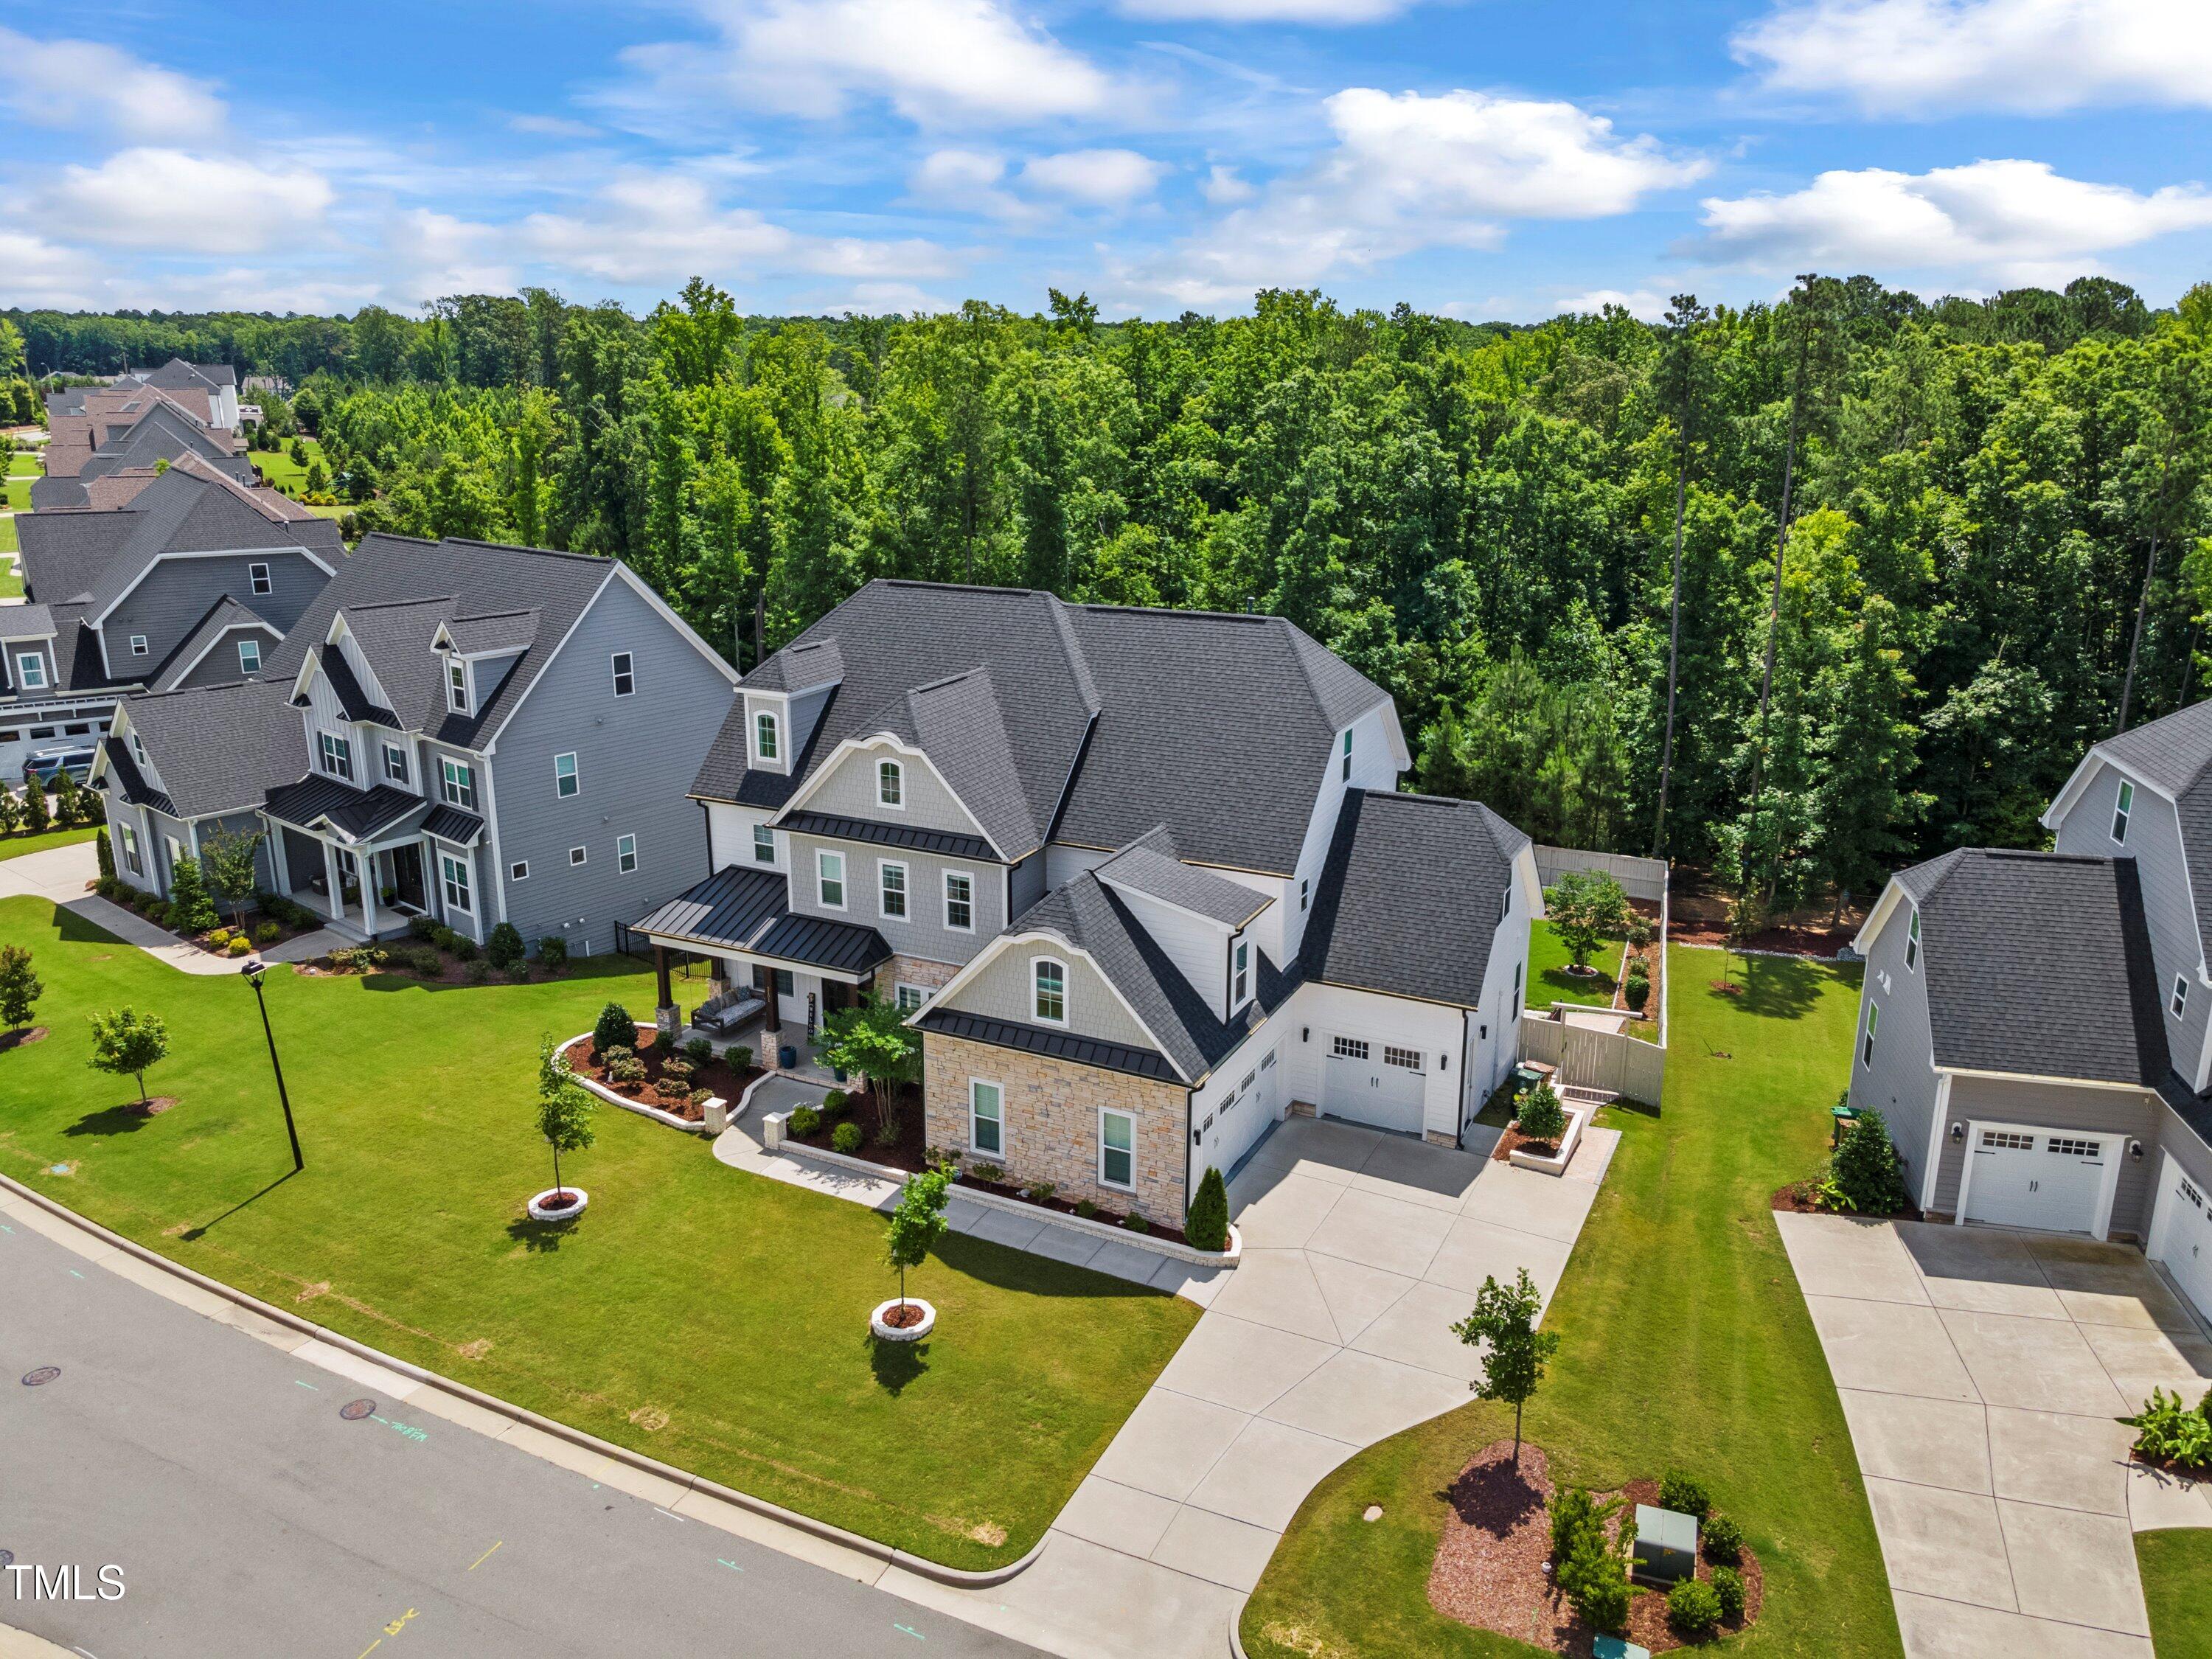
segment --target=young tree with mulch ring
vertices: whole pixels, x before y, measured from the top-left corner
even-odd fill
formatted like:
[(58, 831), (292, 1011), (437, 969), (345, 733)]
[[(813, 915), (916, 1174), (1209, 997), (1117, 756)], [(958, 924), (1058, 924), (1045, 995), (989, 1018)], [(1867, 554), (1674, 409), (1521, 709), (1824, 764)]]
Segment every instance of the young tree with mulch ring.
[(590, 1122), (595, 1106), (588, 1093), (575, 1081), (572, 1069), (555, 1038), (548, 1035), (541, 1041), (537, 1127), (551, 1148), (556, 1182), (550, 1208), (566, 1208), (568, 1201), (561, 1177), (560, 1156), (589, 1149), (596, 1139)]
[(95, 1013), (90, 1018), (94, 1042), (88, 1066), (110, 1074), (135, 1078), (139, 1090), (138, 1105), (146, 1105), (148, 1097), (143, 1073), (168, 1055), (168, 1039), (165, 1023), (155, 1014), (140, 1014), (127, 1005), (117, 1010)]
[(1545, 913), (1567, 951), (1573, 968), (1579, 972), (1588, 969), (1589, 957), (1602, 939), (1626, 934), (1632, 914), (1624, 890), (1612, 877), (1591, 872), (1574, 872), (1563, 875), (1545, 895)]
[(903, 1324), (906, 1308), (906, 1273), (910, 1267), (919, 1267), (942, 1237), (948, 1225), (945, 1212), (949, 1196), (950, 1172), (941, 1168), (910, 1176), (886, 1227), (886, 1261), (899, 1272), (899, 1317), (893, 1322)]
[(1524, 1267), (1513, 1285), (1501, 1285), (1493, 1276), (1486, 1276), (1474, 1312), (1451, 1328), (1464, 1343), (1473, 1346), (1486, 1343), (1481, 1377), (1470, 1385), (1477, 1398), (1513, 1403), (1516, 1412), (1513, 1458), (1517, 1468), (1522, 1443), (1522, 1419), (1526, 1401), (1532, 1397), (1560, 1340), (1559, 1334), (1537, 1329), (1543, 1299)]
[(27, 948), (16, 945), (0, 946), (0, 1026), (7, 1027), (11, 1039), (31, 1024), (34, 1004), (46, 988), (33, 970), (32, 955)]

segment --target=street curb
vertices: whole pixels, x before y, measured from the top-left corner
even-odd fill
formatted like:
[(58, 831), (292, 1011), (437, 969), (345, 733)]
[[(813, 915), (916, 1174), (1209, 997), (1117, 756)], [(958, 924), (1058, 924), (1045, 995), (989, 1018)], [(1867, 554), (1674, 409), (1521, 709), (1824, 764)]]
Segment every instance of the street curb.
[(1228, 1645), (1231, 1659), (1249, 1659), (1242, 1644), (1240, 1631), (1242, 1616), (1250, 1599), (1249, 1595), (1241, 1600), (1231, 1614), (1228, 1623)]
[(977, 1571), (951, 1568), (672, 1466), (392, 1356), (270, 1304), (174, 1261), (76, 1212), (47, 1196), (5, 1175), (0, 1175), (0, 1190), (23, 1199), (103, 1243), (277, 1324), (371, 1362), (410, 1380), (434, 1387), (471, 1404), (634, 1468), (882, 1563), (955, 1588), (981, 1589), (1004, 1583), (1027, 1570), (1044, 1551), (1045, 1536), (1020, 1559), (1000, 1568)]

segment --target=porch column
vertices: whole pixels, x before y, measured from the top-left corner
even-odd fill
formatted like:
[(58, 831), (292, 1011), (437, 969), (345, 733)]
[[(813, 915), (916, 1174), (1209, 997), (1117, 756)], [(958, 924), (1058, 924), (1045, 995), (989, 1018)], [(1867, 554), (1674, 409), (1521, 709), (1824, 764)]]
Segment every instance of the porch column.
[(284, 836), (282, 827), (264, 817), (262, 821), (269, 850), (272, 891), (281, 896), (289, 896), (294, 890), (284, 847)]
[(360, 872), (364, 928), (373, 939), (377, 932), (377, 915), (376, 910), (378, 883), (374, 852), (364, 847), (355, 854)]
[(657, 940), (653, 946), (658, 991), (656, 1022), (663, 1042), (672, 1041), (678, 1028), (678, 1013), (672, 997), (667, 947)]
[(318, 838), (324, 860), (330, 915), (334, 920), (342, 916), (343, 905), (342, 873), (333, 844), (326, 839)]

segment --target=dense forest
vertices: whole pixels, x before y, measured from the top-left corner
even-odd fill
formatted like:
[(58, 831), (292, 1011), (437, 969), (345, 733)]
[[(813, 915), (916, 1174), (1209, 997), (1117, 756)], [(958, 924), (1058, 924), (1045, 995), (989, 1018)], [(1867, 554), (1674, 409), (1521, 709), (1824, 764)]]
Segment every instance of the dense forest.
[(627, 557), (705, 635), (750, 665), (757, 603), (770, 649), (871, 576), (1032, 585), (1082, 600), (1276, 611), (1293, 619), (1396, 695), (1425, 789), (1485, 799), (1541, 839), (1712, 861), (1731, 884), (1787, 906), (1872, 887), (1907, 859), (1962, 843), (2036, 844), (2037, 815), (2088, 743), (2198, 696), (2212, 585), (2212, 491), (2203, 485), (2212, 384), (2212, 285), (2160, 313), (2107, 279), (1930, 306), (1869, 280), (1805, 277), (1778, 305), (1708, 309), (1685, 295), (1658, 325), (1613, 311), (1519, 328), (1340, 309), (1312, 292), (1265, 292), (1249, 317), (1104, 324), (1081, 295), (1028, 317), (981, 304), (915, 319), (752, 319), (702, 281), (644, 319), (538, 291), (438, 301), (420, 321), (371, 307), (349, 319), (14, 313), (33, 374), (108, 372), (178, 354), (286, 377), (298, 390), (270, 418), (315, 432), (361, 526), (520, 541)]

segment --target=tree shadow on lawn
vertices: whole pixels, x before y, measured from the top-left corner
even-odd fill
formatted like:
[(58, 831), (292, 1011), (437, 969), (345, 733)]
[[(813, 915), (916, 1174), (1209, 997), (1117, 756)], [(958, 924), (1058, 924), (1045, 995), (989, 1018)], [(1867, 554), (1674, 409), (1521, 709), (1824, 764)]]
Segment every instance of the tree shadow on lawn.
[(927, 1340), (915, 1342), (883, 1341), (869, 1332), (862, 1335), (870, 1348), (869, 1360), (871, 1370), (878, 1384), (896, 1397), (908, 1385), (925, 1375), (928, 1368), (925, 1358), (929, 1344)]
[(154, 1121), (154, 1115), (149, 1114), (137, 1100), (94, 1110), (62, 1130), (64, 1137), (99, 1136), (102, 1137), (133, 1133)]
[(506, 1229), (508, 1237), (522, 1244), (532, 1254), (557, 1252), (568, 1237), (573, 1233), (578, 1217), (555, 1221), (540, 1221), (526, 1215), (509, 1223)]
[(1795, 1019), (1803, 1017), (1817, 1005), (1830, 963), (1763, 957), (1745, 958), (1731, 956), (1724, 959), (1723, 977), (1739, 988), (1731, 994), (1708, 985), (1702, 994), (1710, 999), (1722, 1001), (1757, 1018)]
[(127, 943), (96, 922), (67, 908), (61, 902), (56, 902), (53, 910), (53, 926), (56, 937), (63, 942), (123, 944)]

